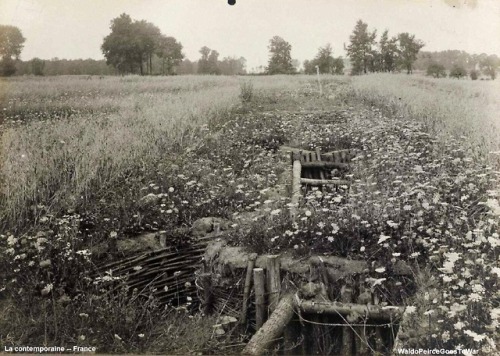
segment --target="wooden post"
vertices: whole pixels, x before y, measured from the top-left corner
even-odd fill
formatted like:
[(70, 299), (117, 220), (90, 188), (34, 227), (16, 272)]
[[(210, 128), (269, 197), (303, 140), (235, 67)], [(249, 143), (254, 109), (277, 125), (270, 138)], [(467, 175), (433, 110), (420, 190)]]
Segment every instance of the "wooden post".
[[(371, 330), (365, 326), (359, 326), (355, 328), (357, 334), (355, 338), (356, 350), (356, 354), (363, 355), (367, 353), (369, 349), (368, 344), (368, 336)], [(362, 286), (360, 289), (360, 294), (357, 299), (358, 304), (367, 304), (371, 302), (371, 295), (367, 290), (366, 292)], [(362, 319), (366, 322), (367, 318)]]
[(297, 208), (301, 195), (301, 174), (302, 168), (300, 160), (300, 154), (291, 153), (292, 157), (293, 164), (292, 171), (292, 195), (291, 200), (292, 206), (291, 211), (292, 219), (294, 219), (296, 215)]
[(253, 268), (254, 286), (255, 290), (256, 324), (256, 330), (259, 330), (263, 324), (265, 316), (265, 285), (264, 270), (261, 268)]
[[(353, 333), (350, 325), (346, 324), (343, 328), (342, 345), (342, 355), (349, 356), (353, 355)], [(341, 291), (341, 301), (347, 303), (352, 303), (352, 289), (348, 286), (344, 286)]]
[(401, 335), (402, 337), (404, 327), (408, 327), (407, 322), (406, 324), (406, 319), (409, 315), (404, 312), (403, 312), (400, 320), (397, 329), (393, 327), (392, 326), (393, 330), (396, 329), (396, 334), (395, 338), (390, 346), (392, 346), (393, 352), (402, 346)]
[(247, 319), (248, 300), (250, 293), (252, 277), (252, 274), (257, 256), (256, 252), (249, 255), (244, 288), (243, 302), (241, 314), (240, 319), (240, 324), (245, 326)]
[[(382, 325), (378, 327), (375, 327), (375, 332), (374, 330), (375, 338), (375, 343), (373, 347), (375, 351), (379, 351), (381, 353), (385, 352), (384, 350), (386, 342), (385, 341), (386, 339)], [(374, 304), (375, 305), (379, 305), (379, 297), (374, 293), (372, 293), (372, 297)]]
[(200, 285), (203, 291), (204, 300), (203, 303), (203, 311), (205, 315), (210, 314), (213, 308), (213, 297), (212, 288), (211, 277), (211, 273), (203, 273), (199, 275)]
[[(321, 152), (319, 147), (316, 147), (316, 158), (318, 162), (321, 162)], [(320, 167), (319, 169), (320, 177), (321, 180), (325, 180), (325, 176), (323, 171)], [(322, 188), (324, 187), (320, 186), (320, 190), (322, 190)]]
[(216, 222), (214, 222), (213, 225), (213, 232), (216, 234), (214, 235), (219, 235), (220, 233), (220, 223)]
[(293, 294), (290, 293), (283, 297), (280, 301), (275, 310), (271, 315), (268, 321), (256, 332), (242, 352), (243, 355), (263, 355), (268, 348), (283, 334), (284, 330), (294, 315), (294, 303)]
[(266, 279), (266, 283), (268, 295), (269, 305), (269, 313), (272, 313), (275, 309), (279, 301), (281, 285), (280, 270), (280, 263), (278, 255), (268, 255), (267, 258), (267, 264), (266, 268), (267, 270)]

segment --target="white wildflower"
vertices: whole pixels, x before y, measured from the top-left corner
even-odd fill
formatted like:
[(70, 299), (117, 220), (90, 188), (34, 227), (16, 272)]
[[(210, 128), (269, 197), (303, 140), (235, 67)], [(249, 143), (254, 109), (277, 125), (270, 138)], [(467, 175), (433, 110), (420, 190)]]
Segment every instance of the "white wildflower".
[(274, 209), (276, 210), (272, 210), (270, 213), (270, 215), (275, 216), (273, 215), (278, 215), (281, 211), (281, 209)]
[(472, 337), (475, 342), (480, 342), (486, 338), (486, 336), (485, 335), (481, 335), (474, 332), (470, 330), (464, 330), (464, 333), (469, 336)]
[(415, 310), (418, 309), (414, 306), (407, 306), (405, 309), (404, 313), (408, 315), (413, 313), (417, 311)]
[(445, 331), (441, 336), (441, 337), (444, 343), (445, 342), (446, 342), (450, 340), (450, 333), (449, 331)]
[(471, 293), (469, 296), (469, 300), (473, 302), (478, 302), (482, 300), (481, 294), (480, 296), (478, 293)]
[(385, 235), (381, 234), (377, 243), (380, 244), (385, 241), (391, 238), (390, 236)]
[(18, 239), (17, 239), (13, 237), (15, 236), (11, 235), (7, 238), (7, 244), (10, 246), (12, 246), (17, 243)]

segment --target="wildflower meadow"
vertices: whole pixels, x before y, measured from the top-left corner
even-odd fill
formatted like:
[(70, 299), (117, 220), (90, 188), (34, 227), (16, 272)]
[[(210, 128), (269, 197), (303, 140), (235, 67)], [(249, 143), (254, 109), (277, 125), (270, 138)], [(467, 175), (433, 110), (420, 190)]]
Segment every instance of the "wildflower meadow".
[[(91, 81), (78, 77), (17, 78), (1, 81), (0, 212), (1, 295), (0, 344), (23, 345), (37, 337), (38, 344), (95, 346), (102, 352), (226, 353), (235, 351), (224, 346), (236, 344), (237, 335), (217, 337), (212, 329), (216, 316), (205, 316), (187, 303), (162, 305), (144, 290), (132, 292), (119, 278), (107, 276), (107, 281), (119, 287), (114, 296), (95, 275), (96, 264), (95, 247), (112, 239), (127, 240), (146, 232), (167, 231), (170, 239), (188, 239), (189, 229), (198, 218), (213, 216), (230, 220), (229, 243), (260, 254), (290, 252), (298, 256), (327, 255), (368, 261), (370, 266), (363, 284), (387, 304), (404, 306), (406, 317), (398, 336), (404, 348), (475, 349), (488, 356), (500, 352), (500, 117), (497, 81), (458, 81), (397, 74), (374, 74), (356, 77), (322, 75), (319, 79), (309, 76), (212, 77), (208, 76), (163, 77), (112, 77)], [(310, 150), (320, 148), (322, 152), (344, 149), (357, 153), (344, 177), (353, 184), (330, 189), (308, 189), (298, 207), (291, 203), (291, 161), (283, 146)], [(411, 268), (411, 279), (401, 282), (392, 273), (402, 263)], [(290, 208), (298, 212), (292, 218)]]

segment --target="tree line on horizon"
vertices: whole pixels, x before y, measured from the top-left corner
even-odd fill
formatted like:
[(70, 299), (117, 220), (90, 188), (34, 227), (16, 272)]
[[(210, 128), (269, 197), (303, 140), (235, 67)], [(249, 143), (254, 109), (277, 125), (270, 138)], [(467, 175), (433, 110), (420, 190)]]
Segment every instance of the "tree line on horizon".
[[(101, 48), (106, 60), (83, 59), (71, 60), (54, 58), (50, 60), (34, 59), (22, 62), (19, 58), (25, 39), (19, 29), (13, 26), (0, 26), (0, 72), (1, 76), (20, 75), (112, 75), (123, 74), (157, 75), (194, 74), (227, 75), (243, 75), (247, 74), (245, 57), (225, 57), (221, 59), (218, 51), (204, 46), (200, 49), (200, 59), (192, 61), (184, 56), (182, 43), (173, 37), (164, 35), (157, 26), (144, 20), (133, 20), (127, 13), (111, 20), (110, 33), (104, 38)], [(497, 69), (500, 65), (500, 59), (495, 55), (471, 55), (463, 51), (420, 52), (425, 44), (407, 32), (390, 37), (386, 29), (377, 42), (377, 30), (369, 31), (366, 23), (358, 20), (350, 37), (348, 46), (344, 45), (348, 59), (333, 56), (332, 46), (328, 43), (319, 49), (314, 59), (303, 61), (303, 69), (300, 71), (300, 62), (291, 56), (292, 45), (280, 36), (271, 37), (268, 45), (269, 59), (266, 67), (259, 67), (261, 74), (314, 74), (318, 72), (322, 74), (344, 74), (345, 64), (350, 63), (350, 75), (356, 75), (377, 72), (398, 72), (403, 70), (410, 74), (414, 69), (427, 71), (428, 75), (441, 76), (446, 70), (459, 75), (464, 71), (469, 70), (472, 76), (475, 70), (495, 78)]]
[(419, 70), (426, 71), (427, 75), (437, 78), (446, 77), (448, 72), (449, 77), (461, 78), (469, 74), (472, 80), (478, 79), (482, 75), (494, 80), (496, 77), (496, 72), (500, 66), (500, 58), (496, 55), (489, 55), (484, 53), (478, 54), (470, 54), (464, 51), (454, 50), (448, 50), (436, 52), (420, 52), (415, 63), (415, 68)]
[(400, 33), (395, 36), (389, 37), (389, 33), (387, 29), (383, 32), (378, 41), (376, 39), (378, 30), (368, 31), (368, 24), (359, 19), (350, 37), (350, 43), (346, 48), (347, 54), (351, 62), (351, 74), (356, 75), (371, 72), (392, 72), (405, 70), (407, 74), (411, 74), (414, 69), (414, 63), (420, 50), (425, 45), (422, 41), (415, 38), (415, 36), (407, 32)]

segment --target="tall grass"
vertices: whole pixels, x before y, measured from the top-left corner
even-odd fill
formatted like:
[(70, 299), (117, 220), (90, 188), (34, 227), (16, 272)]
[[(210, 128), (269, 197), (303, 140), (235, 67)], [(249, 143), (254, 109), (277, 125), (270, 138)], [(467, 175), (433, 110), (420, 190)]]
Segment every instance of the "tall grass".
[[(2, 158), (1, 173), (3, 180), (1, 200), (3, 217), (11, 226), (27, 216), (30, 209), (42, 203), (57, 210), (75, 208), (76, 204), (84, 202), (89, 194), (120, 183), (119, 179), (135, 168), (153, 171), (158, 160), (192, 144), (202, 126), (227, 115), (238, 102), (238, 79), (232, 78), (193, 77), (175, 78), (107, 78), (102, 81), (85, 81), (78, 78), (63, 77), (57, 78), (18, 80), (11, 81), (4, 102), (6, 120), (26, 120), (25, 112), (30, 109), (49, 114), (50, 120), (41, 121), (33, 119), (19, 126), (4, 129), (2, 143)], [(76, 111), (70, 115), (50, 117), (62, 105), (67, 105)], [(99, 91), (94, 99), (90, 94), (94, 91)], [(110, 113), (106, 108), (113, 107)]]
[(110, 77), (88, 80), (84, 77), (64, 76), (41, 78), (15, 78), (4, 82), (0, 104), (3, 119), (1, 148), (2, 152), (0, 172), (3, 182), (0, 197), (0, 219), (7, 229), (36, 223), (39, 207), (43, 206), (44, 211), (57, 214), (83, 205), (92, 204), (91, 196), (106, 196), (106, 190), (116, 191), (126, 177), (134, 176), (138, 179), (156, 171), (159, 163), (175, 156), (201, 140), (208, 125), (226, 118), (241, 105), (240, 85), (244, 82), (263, 98), (270, 92), (285, 93), (291, 98), (297, 97), (298, 88), (314, 79), (307, 76), (289, 76), (257, 77), (244, 80), (236, 77), (185, 76), (181, 77)]
[(500, 99), (497, 95), (500, 91), (500, 81), (477, 81), (446, 79), (438, 79), (415, 76), (384, 74), (352, 77), (352, 91), (355, 97), (377, 106), (384, 106), (393, 113), (424, 122), (433, 132), (441, 136), (452, 135), (462, 140), (465, 145), (479, 155), (484, 155), (500, 149)]

